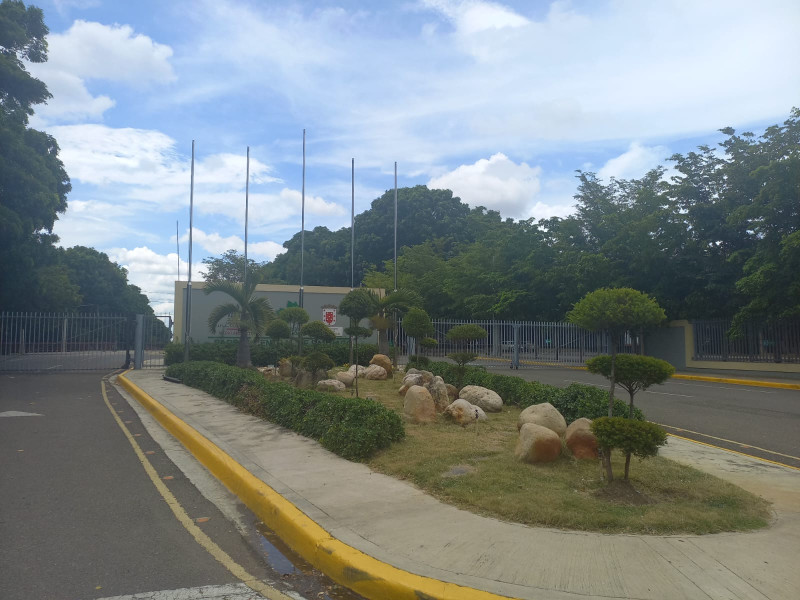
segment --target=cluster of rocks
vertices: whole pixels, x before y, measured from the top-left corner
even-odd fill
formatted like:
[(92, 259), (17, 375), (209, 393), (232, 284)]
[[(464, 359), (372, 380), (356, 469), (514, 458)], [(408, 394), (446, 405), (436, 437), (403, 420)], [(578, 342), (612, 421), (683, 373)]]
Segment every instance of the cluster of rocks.
[(454, 386), (445, 383), (440, 376), (435, 376), (430, 371), (411, 369), (407, 371), (398, 393), (405, 397), (404, 406), (404, 417), (412, 423), (427, 423), (435, 420), (437, 414), (443, 414), (463, 427), (480, 420), (487, 420), (486, 412), (499, 412), (503, 405), (502, 399), (494, 391), (478, 386), (467, 386), (458, 391)]
[(529, 406), (521, 412), (518, 421), (519, 436), (515, 450), (516, 459), (529, 463), (538, 463), (555, 461), (562, 453), (562, 438), (574, 457), (581, 459), (593, 459), (598, 457), (598, 446), (596, 438), (590, 429), (591, 421), (586, 418), (579, 418), (567, 426), (565, 419), (550, 402)]
[(318, 382), (316, 388), (321, 391), (343, 391), (347, 388), (352, 386), (356, 377), (372, 380), (385, 380), (391, 378), (393, 372), (391, 360), (386, 355), (380, 354), (376, 354), (372, 358), (368, 367), (364, 367), (359, 365), (352, 365), (347, 371), (337, 372), (334, 379), (324, 379)]

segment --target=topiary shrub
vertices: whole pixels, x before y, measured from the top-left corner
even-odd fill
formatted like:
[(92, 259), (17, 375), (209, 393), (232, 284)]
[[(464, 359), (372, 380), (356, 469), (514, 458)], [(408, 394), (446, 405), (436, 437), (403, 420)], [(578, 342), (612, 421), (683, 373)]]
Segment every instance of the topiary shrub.
[[(582, 417), (593, 419), (608, 415), (608, 392), (593, 386), (577, 383), (573, 383), (565, 388), (554, 388), (558, 391), (548, 401), (556, 407), (568, 423)], [(622, 417), (629, 416), (629, 408), (623, 400), (616, 398), (613, 406), (614, 416)], [(644, 420), (644, 415), (640, 409), (634, 408), (631, 418), (640, 421)]]
[(320, 370), (324, 370), (326, 371), (334, 366), (333, 360), (325, 353), (317, 351), (313, 351), (303, 358), (301, 363), (303, 369), (313, 374)]
[[(592, 421), (591, 429), (597, 438), (599, 447), (603, 450), (604, 455), (610, 457), (611, 450), (618, 449), (626, 454), (624, 480), (628, 481), (630, 460), (632, 454), (641, 458), (657, 455), (659, 447), (667, 443), (667, 434), (661, 427), (651, 422), (634, 420), (621, 417), (601, 417)], [(608, 482), (613, 481), (613, 472), (610, 459), (605, 462)]]
[(637, 392), (648, 389), (652, 385), (661, 384), (671, 377), (676, 370), (669, 362), (656, 358), (642, 355), (620, 354), (613, 359), (608, 355), (600, 355), (587, 361), (587, 368), (589, 372), (603, 375), (610, 379), (612, 375), (612, 362), (614, 366), (614, 372), (615, 382), (626, 390), (629, 394), (630, 418), (633, 418), (634, 410), (634, 397)]
[(228, 402), (243, 411), (283, 426), (320, 441), (326, 448), (349, 460), (364, 460), (380, 449), (388, 447), (392, 442), (402, 440), (405, 433), (400, 415), (373, 401), (296, 388), (286, 383), (268, 381), (257, 372), (211, 362), (190, 362), (170, 365), (165, 374), (181, 379), (184, 384), (201, 389)]
[(413, 355), (409, 357), (406, 367), (409, 368), (416, 368), (422, 370), (427, 370), (432, 361), (431, 362), (430, 358), (422, 355)]

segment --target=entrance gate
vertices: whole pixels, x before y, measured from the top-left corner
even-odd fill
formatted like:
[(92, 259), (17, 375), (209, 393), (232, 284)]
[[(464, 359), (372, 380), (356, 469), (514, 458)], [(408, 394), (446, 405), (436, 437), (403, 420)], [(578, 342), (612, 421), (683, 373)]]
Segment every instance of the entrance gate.
[(81, 371), (108, 371), (131, 367), (140, 362), (139, 368), (163, 366), (163, 348), (172, 338), (172, 316), (107, 314), (103, 313), (44, 313), (0, 312), (0, 371), (18, 372)]

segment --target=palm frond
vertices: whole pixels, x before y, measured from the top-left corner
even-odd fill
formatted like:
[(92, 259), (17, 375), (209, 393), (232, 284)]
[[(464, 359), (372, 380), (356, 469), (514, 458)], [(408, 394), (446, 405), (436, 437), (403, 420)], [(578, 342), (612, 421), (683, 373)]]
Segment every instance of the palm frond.
[(224, 319), (230, 317), (238, 317), (240, 310), (239, 305), (232, 303), (227, 303), (214, 307), (209, 315), (207, 323), (210, 332), (215, 333), (217, 325)]

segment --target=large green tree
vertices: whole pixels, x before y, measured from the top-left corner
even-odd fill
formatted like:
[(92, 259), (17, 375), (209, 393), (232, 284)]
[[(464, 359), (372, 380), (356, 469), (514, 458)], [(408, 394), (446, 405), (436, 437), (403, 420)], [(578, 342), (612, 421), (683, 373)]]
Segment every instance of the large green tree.
[[(0, 5), (0, 308), (8, 310), (42, 308), (42, 299), (52, 297), (52, 286), (47, 290), (46, 274), (63, 277), (64, 270), (37, 273), (38, 269), (55, 265), (57, 260), (52, 244), (58, 239), (51, 234), (54, 222), (66, 209), (70, 185), (68, 176), (58, 156), (58, 145), (53, 137), (28, 127), (28, 119), (36, 105), (46, 102), (50, 97), (45, 84), (28, 74), (23, 61), (39, 63), (47, 60), (46, 28), (41, 10), (15, 0), (4, 0)], [(65, 294), (55, 301), (57, 306), (68, 308), (77, 297)]]

